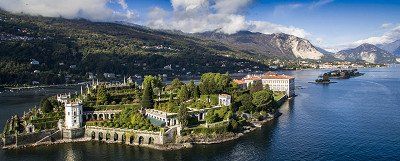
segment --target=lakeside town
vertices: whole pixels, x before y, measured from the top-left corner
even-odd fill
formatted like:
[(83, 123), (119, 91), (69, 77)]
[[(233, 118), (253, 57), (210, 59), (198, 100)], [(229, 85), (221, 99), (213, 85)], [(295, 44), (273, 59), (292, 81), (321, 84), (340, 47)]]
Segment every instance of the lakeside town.
[(16, 115), (7, 121), (2, 136), (2, 148), (16, 148), (76, 141), (103, 141), (109, 143), (119, 143), (131, 145), (136, 145), (165, 150), (177, 149), (190, 147), (194, 144), (205, 144), (218, 143), (235, 139), (261, 126), (265, 123), (279, 116), (278, 108), (286, 100), (295, 96), (295, 78), (287, 75), (281, 75), (271, 72), (260, 74), (252, 74), (239, 79), (232, 79), (229, 74), (211, 73), (203, 74), (198, 84), (191, 81), (185, 84), (177, 78), (167, 85), (162, 82), (162, 77), (154, 76), (146, 76), (140, 85), (130, 79), (124, 79), (123, 83), (114, 83), (93, 81), (85, 86), (82, 86), (80, 92), (75, 94), (61, 94), (43, 99), (38, 107), (30, 109), (21, 116)]

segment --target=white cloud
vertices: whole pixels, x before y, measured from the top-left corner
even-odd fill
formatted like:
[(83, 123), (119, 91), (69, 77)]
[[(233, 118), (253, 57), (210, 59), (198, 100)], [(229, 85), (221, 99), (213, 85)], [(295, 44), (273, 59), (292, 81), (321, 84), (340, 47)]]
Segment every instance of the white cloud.
[[(96, 21), (125, 21), (130, 20), (135, 17), (133, 11), (128, 9), (128, 5), (126, 4), (125, 0), (117, 0), (119, 1), (111, 0), (48, 0), (0, 0), (0, 8), (15, 13), (24, 13), (34, 15), (39, 15), (47, 17), (53, 17), (76, 18), (83, 18)], [(117, 2), (121, 7), (124, 11), (116, 11), (107, 5), (111, 2)]]
[(172, 29), (181, 30), (184, 32), (192, 33), (217, 30), (228, 34), (232, 34), (242, 30), (249, 30), (255, 32), (259, 32), (267, 34), (276, 33), (285, 33), (305, 38), (309, 34), (302, 29), (291, 26), (290, 27), (263, 21), (255, 21), (247, 20), (245, 16), (242, 14), (245, 10), (252, 2), (252, 0), (175, 0), (171, 0), (172, 9), (174, 10), (170, 13), (166, 15), (167, 11), (157, 8), (153, 8), (149, 13), (149, 21), (147, 22), (147, 26), (158, 29)]
[[(354, 48), (362, 44), (367, 43), (376, 45), (379, 44), (384, 44), (393, 42), (400, 39), (400, 24), (396, 26), (391, 28), (389, 28), (391, 29), (380, 36), (373, 36), (368, 38), (355, 41), (347, 43), (332, 45), (325, 45), (321, 47), (325, 49), (325, 50), (335, 52), (345, 49)], [(390, 25), (393, 26), (395, 25)]]
[(386, 29), (390, 28), (390, 26), (391, 28), (393, 24), (391, 23), (385, 23), (381, 25), (381, 28)]
[(123, 9), (127, 9), (128, 7), (128, 5), (125, 0), (118, 0), (118, 2), (121, 6)]
[(250, 28), (249, 26), (250, 31), (259, 32), (267, 34), (276, 33), (284, 33), (292, 35), (299, 37), (304, 38), (310, 35), (311, 34), (307, 33), (304, 29), (297, 28), (292, 26), (289, 26), (289, 27), (281, 25), (263, 21), (250, 21)]
[(153, 28), (162, 29), (170, 29), (171, 27), (166, 25), (168, 25), (169, 24), (165, 20), (168, 15), (168, 12), (158, 7), (155, 7), (151, 9), (148, 14), (149, 23), (148, 26), (152, 26)]
[(321, 0), (317, 1), (309, 5), (309, 9), (313, 9), (318, 8), (320, 7), (328, 4), (334, 2), (334, 0)]
[(390, 43), (399, 39), (400, 39), (400, 25), (397, 26), (392, 28), (387, 32), (380, 36), (369, 37), (369, 38), (361, 40), (356, 41), (352, 44), (356, 45), (359, 45), (364, 43), (377, 44), (381, 44)]

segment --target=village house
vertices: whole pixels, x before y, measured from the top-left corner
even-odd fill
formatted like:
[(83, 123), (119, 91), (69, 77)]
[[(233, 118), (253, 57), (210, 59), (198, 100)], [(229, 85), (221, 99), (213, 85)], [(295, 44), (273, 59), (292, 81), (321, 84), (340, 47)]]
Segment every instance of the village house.
[(31, 59), (33, 60), (29, 63), (32, 65), (39, 65), (40, 63), (40, 62), (34, 59)]

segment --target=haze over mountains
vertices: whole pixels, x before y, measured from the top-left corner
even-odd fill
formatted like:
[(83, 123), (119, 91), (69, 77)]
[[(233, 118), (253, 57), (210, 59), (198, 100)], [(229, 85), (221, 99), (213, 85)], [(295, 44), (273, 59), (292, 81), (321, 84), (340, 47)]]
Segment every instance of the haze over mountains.
[(400, 56), (400, 39), (391, 43), (383, 44), (378, 44), (377, 46), (380, 48), (392, 53), (393, 54), (397, 56)]
[(334, 57), (342, 60), (351, 61), (365, 61), (371, 63), (395, 63), (396, 61), (396, 56), (389, 52), (378, 47), (374, 45), (365, 43), (355, 48), (350, 49), (342, 50), (335, 54), (334, 53)]

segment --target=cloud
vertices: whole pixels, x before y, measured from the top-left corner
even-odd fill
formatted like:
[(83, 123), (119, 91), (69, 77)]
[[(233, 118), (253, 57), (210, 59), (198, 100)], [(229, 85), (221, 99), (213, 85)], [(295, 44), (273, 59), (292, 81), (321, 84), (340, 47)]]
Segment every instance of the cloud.
[(321, 7), (330, 3), (334, 2), (334, 0), (318, 0), (320, 1), (313, 2), (313, 3), (309, 5), (309, 9), (313, 9)]
[(345, 49), (354, 48), (362, 44), (367, 43), (376, 45), (379, 44), (385, 44), (393, 42), (400, 39), (400, 24), (396, 26), (392, 25), (390, 25), (395, 27), (389, 27), (390, 29), (386, 32), (379, 36), (373, 36), (368, 38), (355, 41), (349, 43), (339, 44), (335, 45), (323, 46), (324, 49), (329, 51), (333, 51), (337, 52), (337, 51)]
[(120, 5), (123, 9), (127, 9), (128, 7), (128, 6), (125, 0), (118, 0), (118, 4), (120, 4)]
[[(60, 0), (0, 0), (0, 8), (15, 13), (24, 13), (32, 15), (39, 15), (47, 17), (53, 17), (76, 18), (83, 18), (96, 21), (130, 21), (137, 16), (135, 16), (133, 11), (128, 9), (128, 6), (125, 0)], [(121, 11), (116, 11), (107, 5), (111, 2), (117, 2), (123, 10)]]
[(173, 11), (169, 12), (157, 7), (150, 10), (148, 14), (149, 19), (146, 25), (152, 28), (159, 29), (164, 29), (181, 30), (184, 32), (193, 33), (217, 30), (228, 34), (232, 34), (242, 30), (249, 30), (255, 32), (259, 32), (267, 34), (276, 33), (285, 33), (305, 38), (309, 34), (302, 29), (291, 26), (289, 27), (264, 21), (255, 21), (247, 20), (243, 13), (252, 2), (252, 0), (177, 0), (171, 0)]
[(164, 10), (163, 9), (158, 7), (151, 8), (148, 14), (148, 20), (149, 18), (148, 25), (148, 26), (152, 26), (153, 28), (162, 29), (169, 29), (171, 28), (167, 22), (165, 20), (168, 15), (168, 12)]
[(273, 15), (276, 16), (280, 16), (291, 15), (288, 13), (290, 13), (295, 10), (302, 9), (302, 11), (307, 10), (312, 10), (317, 9), (330, 3), (334, 2), (334, 0), (320, 0), (311, 2), (303, 3), (290, 3), (286, 4), (278, 5), (274, 7)]
[(304, 38), (312, 34), (308, 33), (303, 29), (290, 26), (289, 27), (281, 25), (263, 21), (250, 21), (250, 28), (249, 26), (250, 31), (256, 32), (260, 32), (265, 34), (280, 33), (284, 33), (292, 35), (299, 37)]
[(377, 44), (381, 44), (390, 43), (400, 39), (400, 25), (399, 25), (392, 28), (388, 31), (382, 35), (380, 36), (369, 37), (369, 38), (356, 41), (352, 44), (356, 45), (359, 45), (364, 43)]
[(391, 23), (385, 23), (381, 25), (381, 28), (386, 29), (387, 29), (393, 26), (393, 24)]

